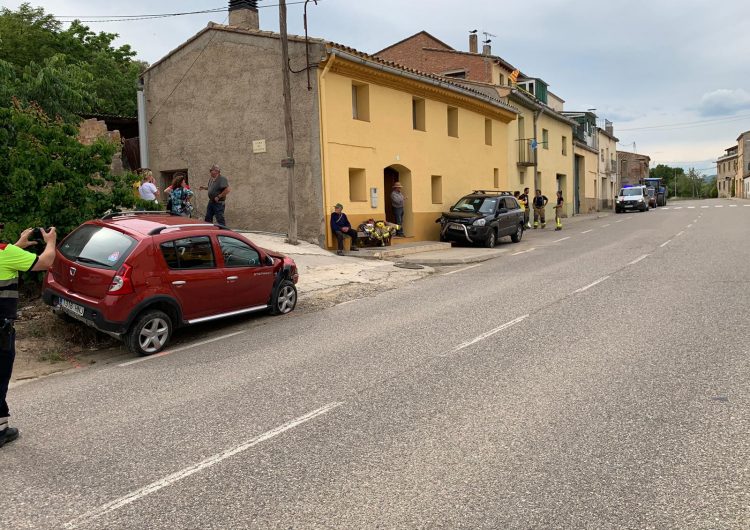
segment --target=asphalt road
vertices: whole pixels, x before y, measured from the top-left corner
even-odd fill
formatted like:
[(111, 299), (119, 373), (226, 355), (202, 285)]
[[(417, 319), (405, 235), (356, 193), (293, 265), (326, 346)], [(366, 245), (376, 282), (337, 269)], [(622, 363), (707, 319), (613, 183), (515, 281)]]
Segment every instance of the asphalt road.
[(12, 388), (9, 397), (22, 438), (0, 450), (2, 528), (750, 528), (750, 365), (748, 351), (750, 299), (749, 202), (714, 200), (670, 204), (670, 208), (566, 224), (564, 231), (533, 231), (501, 257), (478, 265), (450, 269), (404, 288), (319, 311), (248, 320), (248, 329), (223, 338), (220, 323), (205, 343), (156, 357), (52, 377)]

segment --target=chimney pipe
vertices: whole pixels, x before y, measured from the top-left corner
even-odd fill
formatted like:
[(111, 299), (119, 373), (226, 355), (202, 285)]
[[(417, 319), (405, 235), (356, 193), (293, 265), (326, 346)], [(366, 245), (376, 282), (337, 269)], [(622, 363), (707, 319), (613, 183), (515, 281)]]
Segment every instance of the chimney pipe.
[(259, 30), (259, 16), (257, 6), (257, 0), (229, 0), (229, 25), (238, 27), (244, 29), (255, 30)]
[(491, 55), (491, 48), (490, 44), (484, 44), (483, 46), (483, 50), (482, 54), (487, 56)]
[(477, 34), (474, 33), (469, 35), (469, 52), (472, 53), (478, 53), (478, 38)]

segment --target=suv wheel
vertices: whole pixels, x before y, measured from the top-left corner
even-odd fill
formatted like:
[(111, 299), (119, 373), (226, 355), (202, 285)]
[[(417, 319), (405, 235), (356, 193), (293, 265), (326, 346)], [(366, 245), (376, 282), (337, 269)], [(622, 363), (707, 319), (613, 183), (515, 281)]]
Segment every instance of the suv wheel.
[(297, 300), (297, 291), (293, 282), (287, 279), (282, 281), (277, 290), (271, 305), (271, 314), (276, 315), (289, 313), (295, 308)]
[(126, 337), (126, 344), (131, 351), (139, 355), (149, 355), (157, 353), (165, 347), (171, 337), (172, 331), (172, 323), (170, 317), (164, 312), (157, 310), (151, 310), (145, 312), (138, 316), (134, 324), (130, 329)]
[(511, 239), (513, 243), (517, 243), (520, 242), (523, 235), (523, 225), (522, 223), (517, 226), (516, 232), (511, 235)]
[(484, 242), (485, 247), (488, 248), (492, 248), (495, 246), (496, 240), (495, 230), (490, 230), (490, 231), (486, 238)]

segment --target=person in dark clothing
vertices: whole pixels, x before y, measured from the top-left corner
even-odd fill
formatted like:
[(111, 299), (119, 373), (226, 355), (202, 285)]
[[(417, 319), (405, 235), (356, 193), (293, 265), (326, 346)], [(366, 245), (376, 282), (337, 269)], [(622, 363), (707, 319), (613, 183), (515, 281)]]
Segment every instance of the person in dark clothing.
[(557, 191), (557, 194), (555, 210), (556, 231), (562, 230), (561, 216), (564, 202), (564, 200), (562, 195), (562, 191)]
[(337, 255), (343, 255), (344, 241), (344, 237), (346, 236), (351, 238), (351, 251), (358, 251), (357, 242), (357, 230), (352, 227), (347, 217), (343, 212), (343, 206), (339, 203), (335, 205), (335, 211), (331, 214), (331, 218), (330, 222), (332, 231), (338, 241), (338, 246)]
[(548, 198), (542, 194), (541, 190), (537, 188), (535, 197), (533, 198), (534, 218), (534, 223), (533, 228), (536, 229), (539, 225), (539, 221), (541, 221), (541, 228), (544, 229), (546, 225), (545, 212), (545, 208), (548, 202)]
[(213, 223), (214, 216), (218, 225), (226, 226), (225, 215), (224, 217), (226, 196), (230, 193), (229, 183), (227, 178), (221, 175), (221, 169), (216, 163), (210, 167), (210, 177), (206, 186), (201, 186), (200, 189), (208, 191), (208, 203), (206, 213), (204, 220), (208, 223)]
[(520, 200), (523, 201), (524, 211), (524, 220), (525, 228), (531, 228), (530, 221), (530, 207), (531, 197), (529, 197), (529, 189), (527, 186), (523, 191), (523, 192), (520, 196)]

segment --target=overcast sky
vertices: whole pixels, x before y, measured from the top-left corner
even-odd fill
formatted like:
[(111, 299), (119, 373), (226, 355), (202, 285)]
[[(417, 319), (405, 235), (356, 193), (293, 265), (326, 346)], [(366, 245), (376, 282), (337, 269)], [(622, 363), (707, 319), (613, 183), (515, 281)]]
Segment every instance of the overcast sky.
[[(713, 162), (750, 126), (750, 36), (746, 25), (750, 20), (750, 0), (537, 0), (533, 2), (474, 0), (318, 0), (318, 5), (308, 4), (310, 36), (324, 38), (372, 53), (424, 29), (458, 50), (468, 50), (468, 32), (472, 29), (492, 33), (492, 51), (531, 76), (543, 78), (553, 92), (565, 100), (565, 110), (596, 109), (597, 116), (613, 121), (621, 150), (634, 150), (651, 156), (653, 166), (657, 163), (699, 168), (703, 173), (714, 174)], [(115, 32), (136, 50), (141, 60), (154, 62), (212, 21), (226, 23), (227, 12), (123, 22), (86, 22), (93, 30)], [(40, 0), (31, 3), (59, 16), (77, 16), (86, 21), (95, 15), (131, 15), (184, 12), (227, 7), (227, 0), (182, 0), (107, 2), (96, 0)], [(278, 30), (277, 0), (259, 0), (261, 29)], [(288, 0), (289, 33), (303, 34), (302, 5)], [(15, 9), (21, 1), (3, 1), (5, 7)]]

